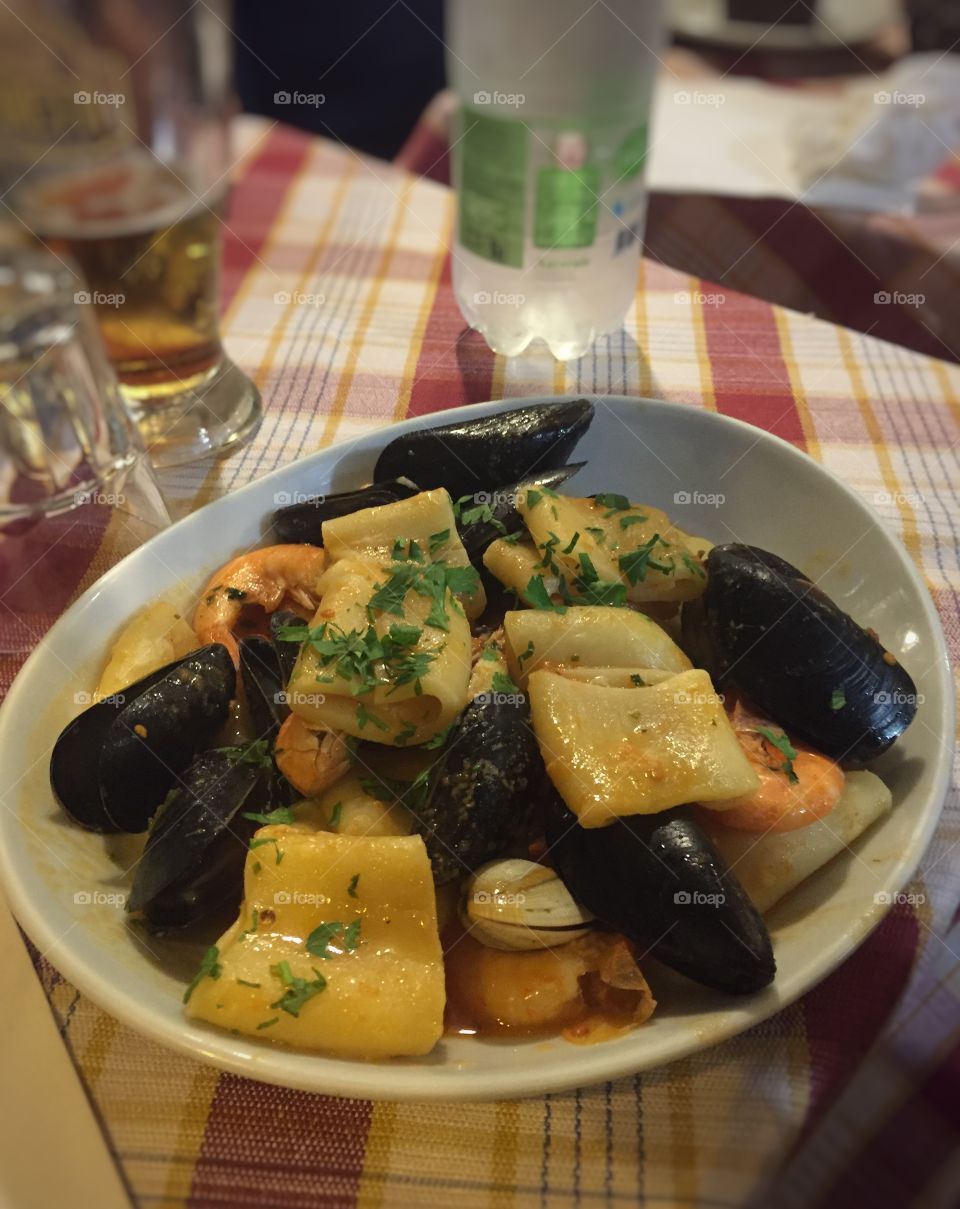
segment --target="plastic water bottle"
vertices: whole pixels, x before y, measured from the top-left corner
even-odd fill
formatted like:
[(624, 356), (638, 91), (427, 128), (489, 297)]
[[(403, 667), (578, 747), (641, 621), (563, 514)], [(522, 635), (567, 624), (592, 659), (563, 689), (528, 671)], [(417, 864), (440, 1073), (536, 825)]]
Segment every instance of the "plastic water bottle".
[(452, 144), (455, 187), (458, 192), (457, 234), (453, 257), (453, 287), (463, 315), (497, 353), (518, 354), (536, 337), (544, 340), (561, 361), (584, 354), (597, 336), (620, 327), (635, 292), (646, 199), (642, 173), (648, 143), (650, 104), (662, 26), (658, 0), (608, 0), (589, 6), (586, 0), (446, 0), (447, 75), (461, 102)]

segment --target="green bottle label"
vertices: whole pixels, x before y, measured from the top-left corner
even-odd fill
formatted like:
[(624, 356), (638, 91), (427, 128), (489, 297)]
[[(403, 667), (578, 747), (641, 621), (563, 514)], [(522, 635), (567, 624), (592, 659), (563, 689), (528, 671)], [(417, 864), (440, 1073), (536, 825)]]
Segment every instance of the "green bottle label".
[(523, 268), (525, 196), (526, 192), (528, 131), (521, 122), (481, 114), (465, 107), (462, 111), (461, 144), (457, 150), (462, 159), (459, 219), (459, 240), (463, 246), (480, 257), (500, 264)]
[(588, 167), (572, 170), (555, 167), (545, 167), (538, 171), (534, 217), (534, 244), (540, 248), (582, 248), (592, 246), (596, 235), (600, 174), (596, 168)]

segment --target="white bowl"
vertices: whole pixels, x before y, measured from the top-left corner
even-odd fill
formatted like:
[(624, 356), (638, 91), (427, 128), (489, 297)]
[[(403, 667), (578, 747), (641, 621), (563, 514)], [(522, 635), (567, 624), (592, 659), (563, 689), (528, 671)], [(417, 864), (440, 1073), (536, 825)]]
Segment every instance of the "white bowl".
[(0, 812), (0, 874), (14, 912), (39, 949), (85, 994), (117, 1018), (157, 1041), (225, 1070), (282, 1085), (332, 1094), (385, 1099), (475, 1099), (543, 1093), (605, 1080), (662, 1064), (719, 1042), (765, 1019), (808, 990), (847, 957), (884, 915), (890, 898), (909, 880), (934, 830), (948, 781), (954, 720), (947, 653), (935, 610), (913, 564), (862, 499), (801, 452), (756, 428), (718, 415), (664, 402), (600, 396), (595, 421), (574, 455), (589, 462), (570, 486), (577, 495), (607, 489), (667, 509), (682, 527), (718, 541), (742, 540), (773, 550), (810, 573), (858, 622), (873, 627), (915, 678), (923, 702), (909, 731), (876, 766), (894, 791), (894, 813), (780, 904), (770, 920), (778, 964), (777, 981), (761, 995), (732, 999), (655, 968), (653, 975), (659, 1009), (650, 1023), (619, 1040), (579, 1047), (561, 1039), (490, 1043), (467, 1038), (446, 1039), (425, 1059), (377, 1063), (340, 1060), (238, 1037), (183, 1018), (181, 996), (204, 944), (180, 939), (155, 940), (126, 924), (124, 912), (109, 899), (127, 889), (125, 843), (87, 833), (66, 820), (51, 798), (47, 770), (49, 749), (63, 725), (78, 711), (72, 696), (92, 687), (112, 635), (134, 611), (159, 595), (194, 590), (234, 551), (258, 541), (264, 519), (283, 497), (350, 488), (368, 481), (376, 455), (398, 432), (510, 408), (522, 401), (482, 404), (385, 428), (348, 445), (335, 446), (284, 467), (179, 522), (115, 566), (71, 607), (28, 659), (0, 711), (0, 757), (7, 809)]

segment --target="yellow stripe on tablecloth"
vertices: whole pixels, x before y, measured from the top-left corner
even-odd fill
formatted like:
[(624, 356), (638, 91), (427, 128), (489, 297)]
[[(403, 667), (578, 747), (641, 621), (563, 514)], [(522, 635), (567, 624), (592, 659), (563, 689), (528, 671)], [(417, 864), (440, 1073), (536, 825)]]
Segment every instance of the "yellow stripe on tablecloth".
[(397, 251), (398, 237), (406, 215), (406, 200), (417, 178), (407, 176), (395, 198), (394, 211), (376, 270), (371, 280), (360, 316), (354, 328), (348, 349), (344, 368), (339, 375), (337, 389), (317, 447), (322, 447), (332, 442), (344, 413), (346, 401), (356, 374), (360, 353), (372, 323), (391, 262)]
[(850, 383), (853, 396), (862, 418), (873, 448), (885, 486), (896, 501), (902, 520), (903, 541), (922, 574), (925, 574), (915, 510), (901, 488), (888, 447), (870, 401), (870, 396), (865, 387), (862, 373), (849, 331), (839, 327), (834, 329)]
[(424, 287), (424, 293), (413, 329), (394, 413), (394, 420), (401, 420), (405, 417), (416, 380), (416, 370), (430, 316), (436, 297), (443, 268), (451, 241), (455, 209), (452, 202), (446, 208), (443, 231), (438, 243)]
[(150, 1203), (180, 1208), (189, 1195), (194, 1169), (202, 1147), (207, 1120), (220, 1073), (147, 1040), (107, 1015), (86, 999), (80, 998), (70, 1019), (69, 1040), (89, 1092), (102, 1118), (109, 1123), (111, 1145), (121, 1161), (127, 1179), (141, 1197), (150, 1196)]
[(363, 1169), (357, 1190), (356, 1209), (380, 1209), (384, 1204), (386, 1189), (385, 1175), (390, 1171), (397, 1116), (397, 1105), (391, 1102), (374, 1102), (364, 1150)]
[(649, 324), (647, 300), (648, 280), (648, 271), (646, 261), (641, 257), (639, 266), (638, 281), (635, 297), (635, 326), (637, 347), (638, 393), (641, 397), (650, 397), (653, 393), (654, 384), (649, 353)]
[(552, 387), (554, 394), (559, 395), (566, 393), (567, 370), (567, 366), (566, 362), (555, 360), (553, 368), (553, 382)]
[(811, 413), (806, 392), (803, 385), (802, 376), (796, 359), (790, 323), (791, 313), (780, 307), (773, 307), (772, 311), (781, 349), (781, 355), (787, 374), (803, 433), (808, 453), (819, 461), (823, 461), (820, 442)]
[(504, 387), (508, 366), (508, 358), (498, 352), (494, 357), (494, 362), (491, 377), (491, 398), (495, 400), (504, 398)]
[(694, 276), (689, 279), (691, 286), (691, 321), (693, 329), (697, 363), (701, 381), (702, 403), (705, 408), (714, 412), (717, 410), (712, 371), (708, 350), (706, 328), (703, 312), (703, 304), (696, 299), (702, 294), (700, 280)]

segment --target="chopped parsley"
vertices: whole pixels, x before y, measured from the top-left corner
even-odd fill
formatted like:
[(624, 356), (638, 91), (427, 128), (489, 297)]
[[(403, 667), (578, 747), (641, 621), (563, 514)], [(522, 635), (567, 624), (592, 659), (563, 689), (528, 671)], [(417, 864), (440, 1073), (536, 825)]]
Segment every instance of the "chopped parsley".
[(543, 497), (544, 493), (541, 491), (531, 489), (527, 491), (526, 498), (526, 504), (529, 509), (534, 509)]
[(599, 493), (592, 496), (598, 506), (608, 509), (604, 519), (608, 518), (619, 512), (625, 512), (630, 510), (632, 506), (628, 498), (622, 494), (610, 493)]
[(357, 888), (361, 874), (357, 873), (352, 876), (348, 885), (347, 890), (348, 895), (352, 897), (357, 897)]
[(706, 572), (701, 564), (687, 551), (681, 551), (681, 560), (686, 568), (694, 574), (702, 578), (706, 578)]
[(198, 970), (186, 989), (183, 996), (183, 1003), (186, 1004), (199, 983), (206, 977), (216, 980), (220, 978), (222, 971), (222, 966), (219, 960), (219, 948), (215, 945), (208, 948), (204, 954)]
[(242, 812), (242, 818), (264, 825), (291, 824), (295, 821), (292, 811), (289, 807), (281, 806), (266, 813), (250, 812)]
[(654, 569), (664, 573), (669, 573), (673, 570), (672, 566), (653, 560), (652, 553), (657, 543), (666, 545), (658, 534), (654, 534), (650, 539), (636, 550), (619, 556), (618, 565), (622, 573), (625, 574), (630, 584), (634, 585), (644, 580), (648, 569)]
[(348, 925), (338, 921), (323, 922), (313, 929), (304, 942), (306, 950), (313, 956), (328, 960), (335, 956), (327, 950), (336, 940), (345, 952), (353, 952), (358, 946), (362, 919), (358, 917)]
[(598, 545), (602, 546), (605, 545), (607, 535), (605, 530), (599, 527), (586, 527), (585, 531), (593, 536)]
[(575, 531), (567, 546), (562, 549), (561, 553), (565, 555), (571, 554), (579, 541), (580, 535), (579, 531)]
[(245, 938), (246, 936), (255, 934), (257, 930), (259, 921), (259, 911), (255, 907), (252, 911), (250, 928), (241, 933), (241, 939)]
[(325, 622), (314, 628), (288, 626), (278, 627), (278, 636), (284, 640), (296, 640), (308, 643), (318, 654), (321, 667), (344, 679), (357, 681), (353, 688), (354, 695), (361, 696), (387, 684), (396, 688), (412, 681), (416, 683), (436, 657), (433, 653), (414, 650), (423, 633), (422, 627), (404, 623), (392, 623), (385, 634), (379, 635), (372, 624), (364, 630), (345, 631), (332, 623)]
[(240, 985), (241, 985), (253, 988), (260, 988), (262, 983), (247, 980), (237, 977), (235, 981)]
[(444, 745), (455, 723), (451, 723), (445, 728), (439, 732), (420, 746), (426, 749), (435, 749)]
[(417, 727), (413, 724), (409, 722), (402, 730), (397, 733), (394, 740), (397, 746), (404, 746), (409, 740), (415, 736)]
[(361, 702), (356, 706), (356, 716), (357, 724), (360, 729), (364, 729), (368, 723), (372, 723), (379, 731), (388, 731), (389, 725), (380, 718), (368, 710), (365, 704)]
[(778, 770), (784, 772), (790, 784), (797, 784), (799, 779), (794, 771), (793, 762), (798, 754), (785, 733), (777, 734), (769, 727), (757, 726), (756, 731), (772, 746), (781, 753), (784, 758)]
[(509, 675), (500, 671), (493, 673), (492, 682), (492, 688), (495, 693), (512, 694), (516, 694), (520, 691), (518, 687)]
[(464, 507), (476, 498), (469, 495), (457, 500), (453, 507), (455, 517), (463, 526), (467, 526), (478, 523), (490, 523), (502, 533), (506, 534), (506, 528), (502, 521), (495, 515), (491, 505), (487, 502), (483, 502), (470, 507)]
[(649, 519), (647, 515), (641, 514), (632, 514), (620, 517), (619, 524), (621, 529), (626, 529), (634, 525), (646, 522)]
[(480, 658), (481, 661), (496, 661), (499, 657), (499, 653), (497, 647), (494, 645), (489, 645), (484, 647), (481, 653)]
[(557, 604), (552, 601), (546, 587), (543, 577), (535, 575), (529, 581), (523, 593), (524, 599), (531, 607), (561, 613), (566, 613), (566, 606)]
[(261, 838), (255, 838), (250, 841), (249, 848), (253, 850), (262, 846), (272, 844), (275, 849), (275, 864), (278, 865), (282, 862), (284, 854), (283, 850), (279, 846), (278, 841), (273, 837), (265, 837)]
[(518, 655), (518, 663), (521, 665), (529, 658), (533, 657), (535, 650), (534, 643), (530, 639), (525, 650)]
[(343, 805), (342, 801), (338, 801), (332, 808), (329, 821), (329, 825), (332, 829), (338, 827), (341, 820)]
[(226, 746), (215, 750), (225, 755), (233, 764), (249, 764), (269, 768), (273, 765), (270, 739), (262, 738), (245, 745)]
[(837, 711), (843, 708), (846, 704), (846, 696), (844, 686), (838, 686), (832, 690), (830, 705), (832, 711)]
[(279, 979), (285, 988), (283, 995), (271, 1004), (271, 1008), (278, 1008), (297, 1018), (301, 1009), (305, 1003), (325, 989), (326, 981), (317, 969), (313, 968), (315, 979), (309, 982), (304, 978), (293, 975), (288, 961), (284, 960), (270, 967), (270, 972)]
[(449, 528), (430, 535), (428, 541), (429, 554), (433, 555), (448, 542), (450, 535), (450, 530)]
[(279, 1017), (275, 1016), (259, 1023), (255, 1026), (257, 1030), (263, 1030), (279, 1022)]

